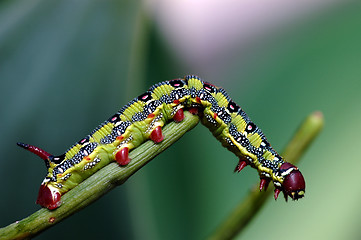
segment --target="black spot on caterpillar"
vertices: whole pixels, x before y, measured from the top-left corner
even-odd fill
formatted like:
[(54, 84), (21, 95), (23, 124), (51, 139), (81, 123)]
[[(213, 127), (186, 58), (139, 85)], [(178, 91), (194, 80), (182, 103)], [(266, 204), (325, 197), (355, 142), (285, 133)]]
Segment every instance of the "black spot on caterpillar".
[(131, 161), (128, 156), (129, 152), (137, 147), (149, 138), (156, 143), (163, 141), (162, 127), (170, 121), (181, 122), (184, 117), (183, 111), (187, 110), (194, 114), (198, 114), (203, 124), (208, 127), (216, 138), (227, 148), (240, 158), (234, 171), (239, 172), (247, 165), (257, 169), (261, 179), (260, 190), (266, 189), (271, 180), (275, 187), (274, 195), (276, 200), (282, 190), (287, 201), (287, 195), (296, 200), (303, 197), (305, 192), (305, 182), (303, 176), (296, 166), (286, 162), (282, 158), (271, 146), (261, 130), (228, 95), (225, 90), (203, 81), (196, 76), (191, 75), (183, 78), (161, 82), (154, 85), (147, 91), (129, 102), (114, 115), (100, 125), (87, 136), (75, 144), (62, 155), (55, 156), (37, 147), (19, 142), (18, 145), (34, 153), (43, 159), (48, 170), (48, 174), (40, 186), (37, 203), (49, 209), (55, 209), (61, 205), (61, 196), (101, 168), (113, 161), (122, 166), (126, 165)]

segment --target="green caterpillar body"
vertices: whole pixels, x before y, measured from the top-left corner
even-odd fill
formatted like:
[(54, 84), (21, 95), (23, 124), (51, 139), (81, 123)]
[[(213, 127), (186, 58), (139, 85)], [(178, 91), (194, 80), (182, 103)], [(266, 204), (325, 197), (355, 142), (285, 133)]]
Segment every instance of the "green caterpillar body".
[(258, 170), (261, 180), (260, 189), (266, 188), (269, 182), (273, 181), (275, 188), (275, 199), (282, 190), (286, 198), (288, 196), (295, 200), (304, 196), (305, 188), (305, 182), (302, 175), (297, 167), (284, 161), (280, 155), (272, 148), (261, 130), (254, 124), (240, 107), (232, 101), (225, 90), (203, 81), (196, 76), (191, 75), (184, 78), (161, 82), (152, 86), (148, 91), (131, 101), (110, 118), (95, 129), (92, 133), (75, 144), (61, 156), (54, 156), (37, 147), (22, 143), (17, 144), (43, 158), (48, 169), (48, 173), (40, 187), (37, 203), (49, 209), (55, 209), (61, 205), (61, 196), (98, 170), (113, 161), (117, 161), (122, 167), (130, 162), (128, 155), (130, 151), (149, 139), (157, 143), (163, 141), (162, 127), (170, 121), (180, 122), (184, 119), (183, 111), (187, 110), (200, 116), (202, 123), (210, 129), (215, 137), (226, 147), (240, 158), (235, 171), (241, 171), (247, 164)]

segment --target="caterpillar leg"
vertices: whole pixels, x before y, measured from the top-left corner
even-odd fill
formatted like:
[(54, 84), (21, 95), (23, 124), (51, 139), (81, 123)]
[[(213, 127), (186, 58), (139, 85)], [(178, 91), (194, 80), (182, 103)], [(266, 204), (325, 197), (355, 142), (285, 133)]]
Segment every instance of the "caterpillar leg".
[(276, 201), (278, 197), (280, 192), (282, 191), (278, 188), (277, 187), (274, 191), (274, 197)]
[(261, 178), (259, 190), (260, 189), (261, 192), (263, 189), (266, 191), (270, 182), (270, 181), (269, 179)]
[(129, 149), (128, 147), (124, 147), (120, 149), (115, 155), (115, 159), (118, 163), (119, 165), (123, 166), (127, 165), (130, 161), (129, 154)]
[(154, 130), (153, 129), (150, 135), (150, 139), (155, 143), (159, 143), (164, 140), (164, 137), (162, 133), (162, 129), (161, 126), (157, 126)]
[(200, 112), (199, 111), (198, 107), (190, 107), (188, 110), (191, 114), (196, 115)]
[(240, 159), (239, 162), (236, 167), (234, 171), (235, 172), (239, 172), (245, 167), (248, 165), (246, 161)]
[(177, 111), (173, 117), (173, 120), (176, 122), (181, 122), (184, 118), (184, 112), (182, 108), (178, 110)]

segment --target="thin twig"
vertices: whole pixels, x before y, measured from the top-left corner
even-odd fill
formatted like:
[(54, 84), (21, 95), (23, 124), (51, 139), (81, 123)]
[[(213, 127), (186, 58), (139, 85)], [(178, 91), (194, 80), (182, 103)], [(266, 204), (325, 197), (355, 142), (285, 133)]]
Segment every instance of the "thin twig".
[[(251, 190), (249, 194), (232, 212), (218, 228), (209, 238), (209, 240), (219, 240), (232, 239), (244, 229), (261, 208), (272, 193), (272, 189), (271, 187), (265, 192), (260, 192), (258, 187), (256, 187)], [(294, 164), (297, 163), (302, 155), (321, 130), (324, 122), (322, 112), (314, 112), (307, 117), (296, 132), (294, 136), (288, 144), (282, 155), (289, 162)]]
[(62, 197), (62, 205), (57, 209), (52, 211), (42, 208), (28, 217), (0, 229), (0, 239), (24, 239), (31, 238), (48, 228), (58, 223), (64, 219), (90, 204), (115, 187), (125, 182), (132, 175), (160, 153), (175, 142), (188, 131), (195, 127), (199, 121), (198, 116), (193, 115), (188, 112), (184, 112), (185, 116), (184, 120), (179, 123), (172, 122), (166, 125), (163, 130), (164, 139), (160, 144), (155, 144), (151, 141), (147, 141), (135, 149), (130, 154), (131, 161), (126, 167), (120, 167), (117, 163), (112, 163), (106, 166), (81, 183)]

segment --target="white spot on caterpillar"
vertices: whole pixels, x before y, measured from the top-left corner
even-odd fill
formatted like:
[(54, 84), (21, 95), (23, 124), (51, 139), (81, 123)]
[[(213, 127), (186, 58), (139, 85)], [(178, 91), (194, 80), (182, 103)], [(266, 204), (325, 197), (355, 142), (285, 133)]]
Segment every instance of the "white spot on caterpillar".
[(261, 176), (262, 175), (269, 178), (271, 177), (269, 173), (265, 172), (261, 172)]
[(93, 168), (98, 163), (102, 160), (97, 156), (93, 161), (88, 163), (84, 166), (84, 170), (87, 170)]
[(45, 178), (42, 183), (42, 185), (44, 185), (50, 181), (50, 179), (46, 178)]
[(276, 186), (281, 187), (282, 186), (280, 182), (275, 181), (274, 184)]
[(253, 163), (253, 159), (251, 157), (247, 156), (246, 155), (246, 159), (247, 159), (249, 163)]
[(280, 175), (282, 176), (286, 176), (290, 174), (294, 169), (295, 168), (290, 168), (288, 169), (284, 172)]
[(71, 173), (69, 173), (67, 174), (63, 177), (60, 179), (64, 181), (68, 179), (71, 175)]
[(226, 137), (223, 139), (231, 146), (235, 146), (235, 145), (230, 138)]
[(131, 134), (129, 137), (125, 139), (121, 142), (120, 143), (114, 151), (113, 154), (114, 154), (121, 148), (125, 146), (123, 145), (125, 145), (132, 140), (133, 140), (133, 136)]
[(181, 109), (182, 109), (182, 105), (180, 105), (182, 104), (178, 105), (172, 108), (171, 116), (174, 116), (180, 108)]
[(147, 133), (153, 130), (155, 126), (155, 123), (162, 119), (163, 118), (163, 114), (161, 113), (153, 119), (149, 125), (146, 131), (146, 133)]

